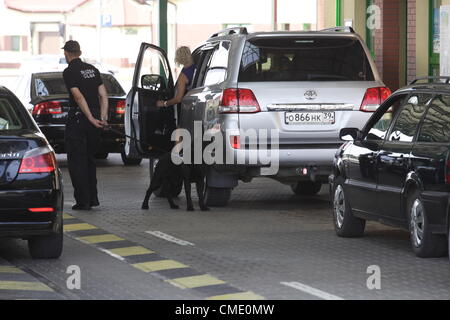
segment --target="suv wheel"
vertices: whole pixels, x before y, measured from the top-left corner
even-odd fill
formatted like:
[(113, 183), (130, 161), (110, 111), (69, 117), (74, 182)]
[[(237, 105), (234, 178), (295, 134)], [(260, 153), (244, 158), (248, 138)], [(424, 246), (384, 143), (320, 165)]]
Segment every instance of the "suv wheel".
[(121, 158), (125, 166), (126, 165), (140, 165), (142, 161), (142, 159), (140, 158), (135, 158), (137, 159), (131, 158), (127, 158), (124, 151), (122, 151), (121, 154)]
[(300, 181), (293, 185), (291, 185), (291, 188), (296, 195), (316, 195), (321, 190), (322, 184), (321, 182), (305, 181)]
[(59, 258), (62, 252), (63, 246), (63, 227), (61, 222), (60, 231), (57, 233), (46, 236), (37, 236), (33, 237), (28, 240), (28, 246), (30, 254), (33, 259), (54, 259)]
[(346, 196), (345, 191), (343, 185), (342, 178), (338, 178), (334, 187), (333, 204), (333, 217), (335, 230), (337, 235), (341, 237), (362, 237), (364, 233), (366, 221), (363, 219), (358, 218), (354, 216), (351, 208)]
[(226, 207), (230, 199), (231, 195), (232, 188), (219, 188), (205, 186), (205, 202), (206, 206), (217, 207)]
[(442, 235), (431, 234), (427, 217), (419, 191), (415, 191), (408, 196), (407, 205), (407, 212), (409, 224), (410, 237), (412, 248), (416, 255), (423, 258), (440, 257), (444, 256), (447, 250), (447, 239)]

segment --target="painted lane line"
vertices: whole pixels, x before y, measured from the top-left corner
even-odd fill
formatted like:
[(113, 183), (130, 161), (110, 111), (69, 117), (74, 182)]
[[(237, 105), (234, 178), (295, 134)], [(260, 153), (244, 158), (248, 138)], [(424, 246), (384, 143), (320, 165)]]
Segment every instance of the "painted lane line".
[(145, 232), (154, 236), (170, 242), (175, 243), (179, 245), (186, 246), (191, 245), (189, 246), (194, 246), (194, 244), (190, 242), (179, 239), (167, 234), (160, 231), (147, 231)]
[(288, 286), (306, 293), (320, 298), (326, 300), (345, 300), (342, 298), (337, 296), (306, 285), (298, 282), (281, 282), (281, 284)]

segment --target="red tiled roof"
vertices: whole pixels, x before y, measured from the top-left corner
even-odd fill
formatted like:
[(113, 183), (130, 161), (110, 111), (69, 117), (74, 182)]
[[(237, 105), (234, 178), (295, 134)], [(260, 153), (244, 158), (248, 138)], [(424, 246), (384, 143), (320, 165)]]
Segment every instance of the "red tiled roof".
[(4, 0), (6, 7), (11, 9), (20, 11), (25, 12), (38, 12), (61, 13), (70, 12), (76, 8), (89, 0), (33, 0)]

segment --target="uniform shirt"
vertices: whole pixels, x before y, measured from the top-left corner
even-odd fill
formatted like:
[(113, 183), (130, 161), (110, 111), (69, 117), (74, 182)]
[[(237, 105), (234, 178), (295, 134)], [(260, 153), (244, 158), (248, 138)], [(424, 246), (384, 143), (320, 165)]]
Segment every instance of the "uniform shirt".
[(98, 87), (103, 84), (100, 74), (97, 68), (89, 64), (83, 62), (78, 58), (72, 60), (64, 71), (63, 76), (65, 84), (70, 95), (69, 100), (69, 104), (71, 108), (77, 108), (78, 106), (70, 90), (72, 88), (78, 88), (83, 95), (91, 111), (97, 111), (100, 109), (100, 105), (98, 93)]

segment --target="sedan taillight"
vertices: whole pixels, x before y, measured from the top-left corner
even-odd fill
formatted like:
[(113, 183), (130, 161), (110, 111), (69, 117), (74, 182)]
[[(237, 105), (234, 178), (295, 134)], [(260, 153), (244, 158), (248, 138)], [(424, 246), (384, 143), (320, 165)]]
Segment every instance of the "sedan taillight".
[(50, 148), (46, 147), (40, 147), (26, 152), (20, 166), (19, 173), (25, 174), (30, 173), (41, 173), (52, 172), (56, 170), (56, 159), (54, 153)]
[(382, 103), (391, 95), (391, 91), (389, 88), (385, 87), (376, 87), (374, 88), (369, 88), (367, 89), (360, 108), (360, 111), (369, 112), (375, 112), (381, 104)]
[(62, 107), (61, 102), (57, 101), (46, 101), (48, 102), (39, 103), (34, 106), (32, 113), (33, 115), (54, 114), (61, 114), (62, 112)]
[(116, 104), (116, 114), (125, 114), (125, 100), (119, 100)]
[(450, 183), (450, 160), (447, 160), (446, 164), (445, 173), (445, 181), (446, 183)]

